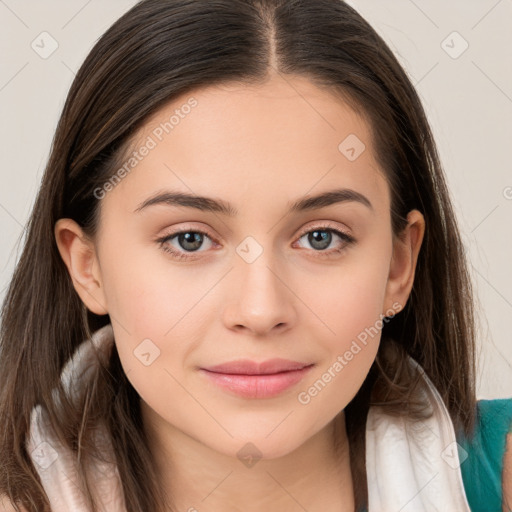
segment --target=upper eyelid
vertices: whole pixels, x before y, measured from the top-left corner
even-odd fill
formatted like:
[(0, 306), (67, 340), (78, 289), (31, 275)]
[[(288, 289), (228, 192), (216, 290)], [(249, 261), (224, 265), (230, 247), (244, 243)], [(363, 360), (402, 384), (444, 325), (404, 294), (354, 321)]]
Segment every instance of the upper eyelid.
[(177, 235), (189, 232), (196, 232), (201, 233), (207, 235), (213, 242), (217, 239), (205, 228), (197, 228), (190, 226), (192, 227), (187, 227), (176, 230), (168, 233), (169, 234), (164, 234), (157, 239), (163, 240), (177, 236)]
[[(337, 226), (331, 221), (316, 221), (320, 223), (307, 226), (300, 230), (294, 239), (295, 242), (312, 231), (319, 229), (327, 231), (338, 231), (350, 238), (354, 239), (353, 235), (352, 235), (344, 229)], [(219, 243), (216, 237), (210, 234), (209, 230), (205, 228), (198, 228), (193, 226), (189, 226), (172, 232), (161, 237), (159, 237), (158, 241), (165, 241), (168, 239), (173, 238), (183, 233), (192, 232), (198, 232), (207, 236), (215, 244)]]
[(299, 237), (301, 237), (305, 234), (310, 232), (316, 229), (329, 230), (338, 231), (343, 233), (347, 235), (351, 235), (345, 229), (341, 228), (333, 223), (329, 221), (320, 222), (319, 220), (320, 224), (308, 226), (299, 231)]
[[(300, 237), (303, 234), (315, 229), (327, 229), (338, 230), (343, 232), (347, 229), (341, 228), (337, 225), (335, 221), (330, 221), (326, 220), (322, 221), (311, 221), (311, 223), (302, 229), (298, 231)], [(171, 232), (167, 236), (171, 236), (185, 232), (202, 232), (210, 236), (210, 231), (206, 228), (190, 226), (186, 226)], [(211, 238), (215, 238), (213, 235)]]

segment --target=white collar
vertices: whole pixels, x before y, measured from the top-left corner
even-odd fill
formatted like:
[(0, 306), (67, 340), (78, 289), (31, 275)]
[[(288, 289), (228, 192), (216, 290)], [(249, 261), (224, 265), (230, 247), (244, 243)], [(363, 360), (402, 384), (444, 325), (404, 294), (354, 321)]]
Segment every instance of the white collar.
[(368, 512), (400, 511), (405, 512), (429, 512), (435, 510), (444, 510), (456, 512), (471, 512), (464, 489), (455, 432), (449, 413), (437, 390), (422, 368), (413, 358), (409, 356), (408, 361), (411, 367), (421, 374), (421, 391), (430, 404), (433, 413), (430, 418), (419, 421), (414, 421), (407, 417), (394, 417), (384, 413), (382, 407), (370, 406), (366, 426), (366, 461), (368, 485)]
[[(369, 512), (428, 512), (434, 510), (449, 510), (453, 512), (470, 512), (463, 484), (454, 429), (448, 412), (438, 392), (419, 364), (409, 356), (409, 364), (422, 375), (422, 386), (426, 397), (431, 404), (433, 413), (429, 419), (414, 421), (408, 418), (397, 418), (387, 414), (382, 407), (370, 406), (366, 426), (366, 461), (368, 486)], [(49, 499), (52, 512), (90, 512), (77, 485), (77, 467), (72, 453), (59, 442), (47, 422), (45, 411), (38, 405), (32, 410), (30, 433), (27, 439), (26, 446)], [(112, 326), (108, 324), (94, 333), (90, 339), (83, 342), (63, 368), (61, 378), (66, 390), (73, 395), (78, 385), (85, 380), (96, 362), (92, 344), (108, 355), (114, 341)], [(99, 462), (93, 469), (97, 494), (105, 512), (126, 512), (122, 489), (117, 466)], [(102, 423), (98, 428), (97, 443), (104, 443), (104, 452), (113, 459), (111, 444), (105, 427)]]

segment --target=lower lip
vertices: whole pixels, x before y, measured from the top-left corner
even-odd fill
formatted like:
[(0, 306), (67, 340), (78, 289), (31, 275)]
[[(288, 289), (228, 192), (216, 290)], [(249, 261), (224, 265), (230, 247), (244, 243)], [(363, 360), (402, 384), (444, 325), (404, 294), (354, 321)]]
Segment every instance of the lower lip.
[(263, 375), (251, 375), (229, 374), (217, 373), (202, 369), (201, 370), (210, 380), (220, 387), (239, 396), (246, 398), (270, 398), (276, 396), (300, 382), (307, 373), (312, 369), (313, 365), (311, 365), (301, 369), (273, 374)]

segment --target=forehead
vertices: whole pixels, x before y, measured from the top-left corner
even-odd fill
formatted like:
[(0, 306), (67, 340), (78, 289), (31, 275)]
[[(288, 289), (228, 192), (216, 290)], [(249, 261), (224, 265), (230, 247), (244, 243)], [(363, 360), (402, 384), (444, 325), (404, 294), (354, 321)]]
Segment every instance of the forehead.
[(150, 117), (134, 136), (131, 150), (126, 161), (127, 176), (117, 185), (113, 195), (124, 194), (139, 202), (152, 192), (167, 188), (195, 194), (220, 197), (232, 202), (242, 212), (245, 199), (261, 203), (285, 201), (339, 186), (353, 188), (373, 198), (372, 203), (384, 210), (390, 206), (387, 185), (375, 158), (370, 126), (334, 92), (318, 87), (304, 77), (283, 77), (276, 75), (260, 86), (234, 83), (206, 87), (174, 98)]

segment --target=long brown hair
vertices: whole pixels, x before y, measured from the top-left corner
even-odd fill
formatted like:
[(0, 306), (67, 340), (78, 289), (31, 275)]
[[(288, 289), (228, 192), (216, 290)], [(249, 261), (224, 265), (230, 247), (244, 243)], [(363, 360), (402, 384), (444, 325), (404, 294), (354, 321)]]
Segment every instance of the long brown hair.
[[(391, 190), (392, 233), (399, 236), (409, 210), (418, 209), (425, 217), (426, 229), (410, 298), (404, 309), (384, 325), (378, 355), (362, 387), (345, 409), (356, 505), (367, 505), (364, 435), (366, 417), (370, 404), (387, 404), (390, 413), (399, 414), (414, 397), (406, 360), (409, 354), (423, 367), (445, 402), (456, 429), (470, 436), (474, 423), (475, 399), (474, 320), (472, 291), (465, 254), (433, 137), (422, 105), (412, 83), (385, 42), (355, 10), (341, 0), (142, 0), (115, 22), (97, 42), (79, 70), (69, 92), (55, 134), (47, 167), (27, 228), (23, 249), (2, 307), (0, 369), (0, 492), (32, 512), (50, 508), (45, 493), (24, 446), (32, 408), (38, 403), (44, 407), (59, 438), (75, 451), (84, 485), (84, 494), (91, 500), (85, 463), (95, 453), (90, 428), (99, 417), (107, 420), (129, 512), (162, 510), (163, 502), (142, 424), (138, 396), (123, 372), (115, 346), (109, 361), (103, 361), (77, 405), (66, 400), (58, 376), (78, 345), (111, 320), (91, 313), (80, 300), (56, 246), (53, 229), (58, 218), (74, 218), (92, 238), (98, 226), (98, 204), (93, 190), (107, 182), (125, 159), (133, 136), (148, 117), (173, 98), (196, 89), (231, 82), (261, 85), (271, 73), (305, 76), (319, 86), (336, 92), (371, 123), (375, 151)], [(56, 408), (52, 393), (54, 387), (61, 395), (64, 411)]]

